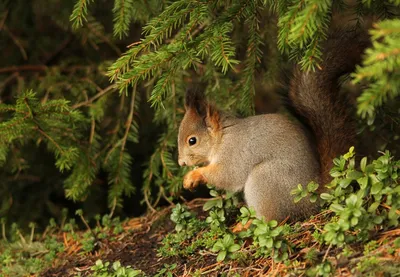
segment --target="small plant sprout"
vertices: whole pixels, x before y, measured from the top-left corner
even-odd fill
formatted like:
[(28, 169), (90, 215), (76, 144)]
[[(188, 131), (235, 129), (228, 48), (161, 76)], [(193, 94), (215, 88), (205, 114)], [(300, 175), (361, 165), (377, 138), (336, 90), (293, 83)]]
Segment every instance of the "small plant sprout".
[(177, 232), (181, 232), (186, 227), (188, 222), (186, 221), (191, 217), (191, 213), (187, 210), (187, 208), (178, 203), (172, 210), (172, 215), (171, 213), (170, 219), (176, 224), (175, 229)]
[(246, 207), (244, 206), (240, 208), (240, 213), (241, 213), (239, 217), (240, 217), (240, 221), (242, 224), (243, 225), (247, 224), (250, 220), (252, 220), (256, 218), (256, 213), (254, 209), (252, 208)]
[(110, 262), (105, 262), (104, 264), (102, 260), (98, 260), (94, 263), (96, 264), (90, 268), (93, 272), (93, 277), (129, 277), (144, 276), (142, 271), (133, 269), (129, 266), (125, 267), (121, 265), (120, 261), (115, 261), (110, 268)]
[(317, 188), (318, 190), (319, 185), (316, 183), (312, 181), (304, 188), (303, 187), (301, 184), (298, 184), (297, 188), (292, 190), (291, 193), (291, 194), (295, 196), (294, 201), (296, 203), (308, 196), (309, 196), (309, 201), (314, 203), (315, 202), (317, 201), (318, 197)]
[(290, 233), (290, 226), (286, 225), (278, 226), (277, 221), (273, 220), (267, 222), (262, 219), (256, 219), (252, 222), (256, 227), (253, 234), (254, 244), (258, 249), (258, 254), (264, 256), (268, 256), (272, 257), (276, 261), (282, 261), (288, 259), (289, 255), (289, 247), (287, 242), (284, 236)]
[(227, 234), (222, 238), (224, 239), (218, 239), (216, 243), (214, 245), (212, 249), (212, 251), (218, 253), (217, 257), (217, 261), (219, 262), (223, 261), (227, 258), (225, 257), (230, 257), (233, 253), (237, 251), (241, 248), (239, 244), (235, 244), (234, 240), (232, 235), (228, 234)]
[(237, 206), (238, 202), (238, 198), (234, 192), (226, 192), (218, 190), (212, 189), (211, 189), (209, 193), (213, 198), (209, 200), (204, 204), (203, 208), (204, 212), (212, 209), (227, 209), (232, 208)]
[(29, 225), (29, 227), (31, 230), (30, 238), (29, 243), (32, 244), (34, 238), (35, 228), (35, 224), (34, 222), (30, 222)]
[(209, 216), (206, 218), (206, 222), (210, 224), (211, 228), (211, 229), (215, 231), (224, 227), (223, 223), (225, 222), (225, 217), (224, 210), (220, 210), (216, 211), (210, 211)]

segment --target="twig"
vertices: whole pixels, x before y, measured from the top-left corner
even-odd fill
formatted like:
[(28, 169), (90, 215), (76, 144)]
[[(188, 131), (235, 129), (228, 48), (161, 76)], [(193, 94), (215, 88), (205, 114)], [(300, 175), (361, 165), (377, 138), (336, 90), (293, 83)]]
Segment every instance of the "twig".
[(148, 190), (144, 190), (144, 199), (149, 209), (154, 213), (156, 212), (156, 211), (151, 204), (148, 198), (147, 191)]
[(4, 16), (0, 22), (0, 31), (1, 31), (3, 27), (8, 16), (8, 11), (9, 13), (8, 8), (6, 11), (5, 9)]
[(64, 152), (61, 147), (57, 144), (55, 140), (52, 138), (37, 125), (36, 128), (41, 134), (53, 143), (60, 152), (62, 154), (64, 154)]
[(94, 81), (87, 77), (83, 78), (82, 79), (82, 80), (87, 82), (91, 84), (95, 87), (98, 92), (102, 91), (103, 89), (97, 85)]
[[(392, 207), (384, 203), (383, 203), (379, 205), (381, 205), (381, 206), (389, 210), (393, 208)], [(395, 213), (398, 215), (400, 215), (400, 210), (396, 210)]]
[(114, 84), (111, 85), (102, 90), (97, 94), (91, 98), (83, 102), (78, 103), (72, 106), (72, 109), (76, 109), (82, 106), (88, 105), (90, 104), (97, 99), (103, 96), (109, 92), (114, 90), (115, 88), (116, 90), (116, 85)]
[(126, 127), (124, 135), (122, 139), (120, 155), (119, 160), (119, 165), (121, 165), (122, 164), (123, 156), (127, 140), (132, 124), (134, 112), (135, 103), (136, 93), (136, 84), (133, 89), (133, 94), (132, 92), (131, 98), (130, 109), (128, 117), (125, 124)]
[(116, 207), (117, 205), (117, 200), (114, 196), (113, 202), (113, 206), (112, 204), (111, 210), (109, 216), (111, 219), (113, 215)]
[(22, 242), (22, 243), (26, 245), (27, 243), (25, 239), (21, 233), (19, 229), (16, 230), (16, 231)]
[(44, 65), (22, 65), (20, 66), (13, 66), (2, 68), (0, 68), (0, 74), (5, 73), (17, 72), (24, 71), (45, 71), (48, 67)]
[(70, 34), (57, 48), (44, 59), (43, 64), (47, 64), (49, 63), (59, 54), (67, 47), (72, 40), (72, 37), (74, 37)]
[(93, 142), (95, 131), (96, 122), (93, 117), (92, 115), (91, 123), (91, 127), (89, 141), (89, 151), (90, 153)]
[(157, 197), (153, 204), (155, 207), (157, 206), (161, 198), (162, 194), (161, 188), (158, 193)]
[[(200, 269), (202, 275), (210, 273), (219, 269), (221, 265), (219, 262), (214, 264), (213, 264), (202, 269)], [(203, 270), (207, 269), (210, 268), (212, 268), (206, 271)]]
[(17, 37), (12, 34), (12, 33), (4, 23), (2, 28), (10, 37), (13, 41), (15, 45), (19, 48), (20, 51), (22, 56), (23, 56), (24, 60), (26, 60), (28, 59), (27, 54), (24, 48)]
[(0, 92), (11, 82), (19, 76), (19, 73), (17, 72), (15, 72), (12, 74), (3, 81), (0, 85)]
[(138, 45), (142, 43), (142, 41), (138, 41), (133, 43), (132, 43), (127, 46), (127, 48), (130, 48), (134, 46)]
[[(115, 125), (116, 127), (109, 133), (113, 134), (113, 139), (112, 137), (111, 141), (115, 141), (116, 138), (120, 128), (121, 117), (118, 117), (117, 122)], [(107, 153), (103, 161), (104, 164), (107, 164), (109, 158), (113, 152), (119, 145), (119, 143), (115, 143)], [(125, 99), (125, 95), (127, 94), (122, 94), (121, 99), (120, 97), (119, 113), (122, 113), (124, 107)]]
[(29, 239), (31, 245), (33, 242), (35, 230), (35, 225), (33, 224), (31, 228), (30, 241)]
[(95, 239), (97, 240), (96, 234), (95, 234), (91, 228), (88, 223), (83, 216), (84, 215), (80, 213), (79, 216), (80, 217), (82, 222), (83, 222), (85, 226)]
[(175, 206), (175, 204), (170, 200), (168, 198), (165, 193), (165, 190), (163, 186), (160, 187), (160, 188), (163, 198), (171, 205)]
[(2, 237), (3, 239), (7, 244), (8, 240), (6, 234), (5, 226), (5, 222), (3, 221), (1, 222), (2, 230)]
[[(122, 54), (120, 49), (114, 44), (112, 43), (108, 37), (104, 35), (100, 32), (97, 32), (95, 28), (92, 28), (90, 24), (87, 24), (87, 28), (94, 33), (97, 37), (101, 39), (113, 49), (118, 56), (120, 56)], [(96, 49), (97, 46), (93, 45), (95, 49)]]
[(332, 242), (330, 245), (329, 243), (328, 249), (327, 249), (322, 261), (322, 263), (325, 262), (326, 259), (332, 246)]
[(78, 65), (66, 67), (57, 67), (59, 66), (50, 67), (40, 64), (36, 64), (38, 65), (28, 65), (12, 66), (8, 67), (0, 68), (0, 74), (7, 73), (15, 72), (28, 71), (45, 71), (50, 68), (57, 68), (62, 72), (73, 72), (77, 70), (86, 69), (88, 69), (97, 68), (93, 66), (84, 66)]

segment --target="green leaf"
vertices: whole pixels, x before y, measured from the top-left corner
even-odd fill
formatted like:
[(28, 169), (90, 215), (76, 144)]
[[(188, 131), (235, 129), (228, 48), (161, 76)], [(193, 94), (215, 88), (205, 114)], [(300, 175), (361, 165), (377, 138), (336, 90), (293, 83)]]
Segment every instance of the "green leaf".
[(281, 248), (282, 244), (282, 241), (280, 240), (276, 241), (274, 244), (274, 248), (278, 248), (277, 249)]
[(364, 176), (365, 175), (361, 172), (355, 170), (353, 171), (352, 171), (347, 174), (347, 178), (349, 178), (353, 180), (356, 180)]
[(223, 243), (219, 240), (213, 245), (212, 251), (214, 252), (218, 252), (223, 249), (224, 249), (224, 247)]
[(203, 210), (206, 211), (207, 211), (211, 209), (216, 206), (216, 202), (213, 198), (213, 200), (208, 200), (203, 206)]
[(317, 190), (319, 186), (318, 184), (314, 182), (310, 182), (307, 186), (308, 193), (309, 192), (313, 192)]
[(362, 159), (360, 163), (360, 167), (362, 172), (365, 172), (366, 171), (367, 157), (366, 157), (362, 158)]
[(328, 193), (321, 193), (320, 198), (321, 196), (321, 199), (329, 201), (334, 199), (336, 198), (332, 195)]
[(272, 220), (268, 222), (268, 225), (273, 228), (277, 226), (278, 224), (279, 223), (275, 220)]
[(229, 246), (233, 244), (234, 242), (234, 240), (231, 235), (225, 235), (223, 239), (223, 242), (222, 242), (224, 246)]
[(383, 187), (383, 183), (379, 182), (375, 183), (374, 183), (371, 188), (371, 194), (374, 195), (380, 193)]
[(346, 179), (342, 179), (339, 181), (339, 185), (343, 188), (349, 187), (348, 186), (352, 181), (352, 179), (350, 178), (344, 178)]
[(181, 232), (183, 230), (184, 226), (185, 225), (180, 224), (176, 224), (175, 229), (177, 232)]
[(310, 200), (311, 203), (315, 203), (317, 201), (318, 197), (317, 195), (311, 195), (309, 200)]
[(303, 198), (300, 194), (298, 197), (297, 195), (294, 199), (294, 202), (297, 203), (303, 199)]
[(356, 226), (358, 223), (358, 218), (357, 217), (353, 217), (351, 220), (351, 226)]
[(373, 223), (379, 225), (380, 223), (381, 225), (383, 221), (383, 217), (381, 216), (377, 216), (373, 218)]
[(351, 146), (348, 152), (349, 153), (344, 154), (343, 156), (345, 160), (349, 160), (351, 158), (355, 155), (354, 150), (354, 146)]
[(346, 200), (346, 204), (348, 205), (355, 206), (357, 202), (358, 199), (356, 194), (351, 194), (350, 197), (349, 196)]
[(220, 262), (224, 260), (225, 260), (227, 253), (228, 252), (224, 250), (224, 251), (219, 252), (218, 256), (217, 257), (217, 261)]
[(335, 178), (338, 177), (342, 176), (343, 175), (342, 171), (339, 170), (335, 168), (333, 168), (332, 170), (331, 168), (330, 175)]
[(267, 238), (266, 241), (265, 246), (268, 248), (272, 248), (274, 243), (273, 239), (271, 238)]
[(250, 214), (250, 212), (248, 208), (244, 206), (240, 208), (241, 215), (244, 216), (249, 216)]
[(336, 233), (332, 232), (329, 232), (325, 233), (324, 237), (325, 241), (330, 242), (331, 242), (335, 239), (336, 235)]
[(400, 216), (398, 215), (397, 214), (397, 209), (395, 207), (391, 207), (388, 214), (388, 218), (392, 220), (395, 219), (396, 219)]
[(236, 244), (231, 245), (228, 249), (228, 252), (232, 253), (237, 251), (241, 248), (240, 245)]
[(361, 189), (366, 189), (366, 188), (368, 184), (368, 180), (369, 180), (368, 176), (364, 176), (364, 177), (357, 179), (358, 184), (359, 184)]
[(380, 203), (381, 202), (375, 202), (373, 203), (369, 206), (368, 211), (370, 213), (375, 213), (376, 209), (379, 207)]
[(331, 204), (329, 209), (335, 212), (336, 213), (338, 213), (344, 210), (344, 207), (339, 204), (333, 203), (335, 204)]
[(210, 190), (210, 192), (209, 192), (211, 196), (215, 197), (219, 196), (218, 192), (215, 190)]
[(362, 211), (357, 209), (358, 210), (353, 210), (353, 215), (358, 218), (359, 217), (362, 215)]

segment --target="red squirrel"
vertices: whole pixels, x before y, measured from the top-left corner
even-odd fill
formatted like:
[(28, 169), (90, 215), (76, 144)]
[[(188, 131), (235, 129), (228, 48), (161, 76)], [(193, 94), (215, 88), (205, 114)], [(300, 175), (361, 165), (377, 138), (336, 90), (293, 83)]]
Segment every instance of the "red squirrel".
[(338, 80), (343, 74), (350, 73), (361, 60), (361, 56), (369, 41), (368, 36), (358, 33), (340, 31), (329, 36), (324, 46), (324, 52), (319, 68), (314, 71), (305, 72), (295, 67), (288, 97), (295, 114), (302, 118), (311, 131), (311, 135), (304, 127), (281, 114), (266, 114), (240, 118), (230, 116), (216, 108), (206, 100), (203, 93), (195, 92), (187, 92), (185, 102), (185, 115), (180, 125), (178, 137), (179, 162), (180, 166), (201, 166), (185, 174), (183, 184), (186, 189), (191, 189), (200, 184), (210, 183), (220, 188), (232, 191), (243, 191), (247, 205), (255, 209), (257, 216), (263, 216), (267, 220), (282, 220), (288, 217), (294, 220), (306, 217), (317, 211), (317, 205), (305, 199), (295, 204), (290, 192), (300, 183), (307, 184), (313, 180), (320, 183), (320, 188), (331, 180), (329, 173), (334, 158), (346, 152), (354, 143), (355, 126), (349, 107), (339, 95), (340, 86)]

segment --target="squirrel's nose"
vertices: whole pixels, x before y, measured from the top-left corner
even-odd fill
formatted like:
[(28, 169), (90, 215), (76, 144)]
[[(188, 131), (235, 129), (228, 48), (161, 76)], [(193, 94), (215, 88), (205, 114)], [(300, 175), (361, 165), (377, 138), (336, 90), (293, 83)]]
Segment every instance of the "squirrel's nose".
[(179, 165), (182, 166), (186, 166), (186, 163), (181, 159), (179, 159), (178, 162)]

